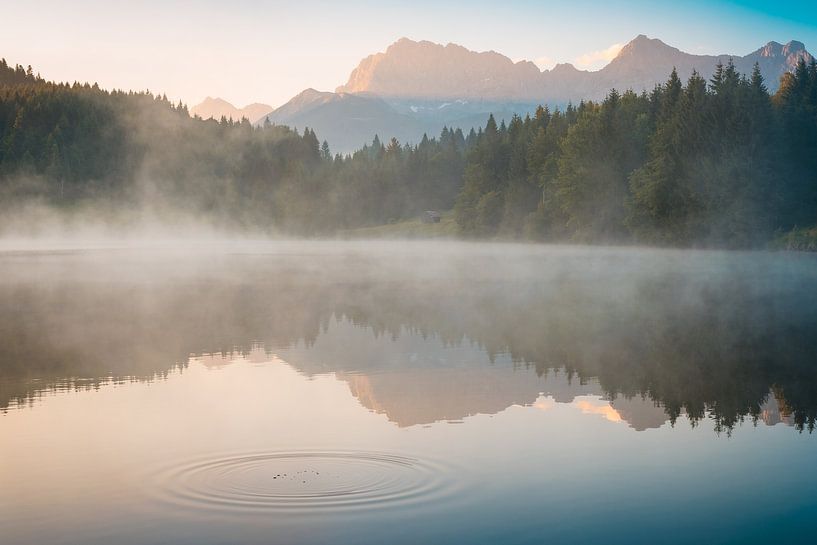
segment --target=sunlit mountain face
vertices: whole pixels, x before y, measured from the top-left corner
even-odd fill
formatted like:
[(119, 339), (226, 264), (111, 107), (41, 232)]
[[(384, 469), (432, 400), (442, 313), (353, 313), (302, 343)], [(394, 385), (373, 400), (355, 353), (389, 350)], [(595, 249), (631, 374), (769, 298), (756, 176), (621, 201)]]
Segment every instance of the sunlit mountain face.
[(515, 62), (498, 52), (475, 52), (455, 44), (442, 45), (426, 41), (419, 42), (404, 38), (389, 46), (385, 51), (368, 56), (353, 70), (347, 83), (338, 87), (337, 92), (354, 93), (367, 93), (383, 97), (445, 100), (452, 99), (559, 102), (603, 99), (609, 89), (648, 91), (665, 80), (667, 74), (675, 67), (684, 81), (695, 71), (709, 78), (718, 64), (733, 61), (740, 72), (748, 74), (757, 62), (772, 91), (776, 89), (782, 74), (794, 71), (799, 60), (809, 62), (813, 58), (803, 43), (793, 40), (785, 44), (772, 41), (750, 53), (710, 55), (691, 54), (642, 34), (631, 40), (619, 50), (607, 65), (596, 71), (580, 70), (567, 62), (549, 70), (541, 70), (532, 62), (523, 61)]

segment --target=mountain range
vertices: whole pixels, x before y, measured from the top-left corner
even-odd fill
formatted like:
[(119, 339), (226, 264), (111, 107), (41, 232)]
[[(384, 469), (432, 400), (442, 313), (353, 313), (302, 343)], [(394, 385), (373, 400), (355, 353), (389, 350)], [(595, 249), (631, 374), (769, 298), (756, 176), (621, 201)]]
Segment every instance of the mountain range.
[(540, 71), (531, 61), (515, 62), (493, 51), (477, 53), (452, 43), (444, 46), (426, 41), (415, 42), (403, 37), (385, 51), (365, 58), (351, 74), (347, 83), (337, 88), (337, 92), (366, 93), (388, 98), (442, 100), (459, 99), (555, 103), (603, 98), (611, 88), (643, 90), (665, 81), (674, 66), (684, 81), (696, 70), (707, 77), (712, 74), (718, 62), (726, 64), (731, 58), (739, 72), (749, 74), (757, 61), (769, 87), (774, 90), (782, 73), (793, 69), (800, 58), (812, 59), (801, 42), (792, 41), (784, 45), (773, 41), (746, 56), (728, 55), (696, 55), (683, 52), (660, 41), (641, 34), (622, 48), (618, 54), (607, 66), (597, 71), (582, 71), (569, 64), (560, 64), (549, 70)]
[(516, 62), (496, 52), (475, 52), (455, 44), (444, 45), (402, 38), (382, 52), (365, 57), (351, 73), (347, 82), (331, 93), (307, 89), (282, 106), (258, 118), (257, 123), (270, 122), (314, 129), (319, 138), (327, 140), (334, 151), (347, 152), (358, 148), (378, 134), (383, 141), (393, 136), (401, 141), (416, 142), (426, 133), (436, 136), (444, 125), (467, 129), (483, 125), (490, 112), (500, 119), (532, 112), (539, 104), (561, 107), (584, 100), (601, 100), (612, 89), (649, 90), (666, 80), (674, 67), (683, 81), (695, 71), (709, 78), (719, 63), (733, 62), (740, 73), (749, 74), (757, 62), (771, 92), (776, 89), (783, 74), (794, 69), (800, 59), (810, 62), (813, 58), (802, 42), (792, 41), (782, 44), (773, 41), (746, 55), (697, 55), (684, 52), (659, 40), (640, 35), (623, 47), (610, 63), (598, 71), (579, 70), (570, 64), (559, 64), (549, 70), (541, 70), (529, 60)]

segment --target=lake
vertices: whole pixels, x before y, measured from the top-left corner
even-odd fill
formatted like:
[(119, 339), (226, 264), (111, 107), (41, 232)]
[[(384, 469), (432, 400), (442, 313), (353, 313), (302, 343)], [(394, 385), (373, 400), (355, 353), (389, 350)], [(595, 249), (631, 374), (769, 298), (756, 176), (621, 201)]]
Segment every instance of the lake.
[(2, 545), (85, 544), (172, 544), (657, 543), (814, 543), (817, 532), (817, 470), (817, 255), (788, 253), (694, 251), (442, 242), (155, 242), (5, 245), (0, 258), (0, 538)]

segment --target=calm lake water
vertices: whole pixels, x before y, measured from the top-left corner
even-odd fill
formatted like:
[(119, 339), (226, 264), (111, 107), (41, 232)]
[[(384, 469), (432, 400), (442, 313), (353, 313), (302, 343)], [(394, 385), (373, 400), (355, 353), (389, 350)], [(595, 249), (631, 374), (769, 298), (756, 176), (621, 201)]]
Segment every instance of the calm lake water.
[(743, 253), (442, 243), (244, 243), (62, 246), (3, 250), (0, 255), (0, 539), (1, 544), (227, 544), (604, 543), (608, 544), (813, 543), (817, 540), (817, 332), (817, 255), (778, 253)]

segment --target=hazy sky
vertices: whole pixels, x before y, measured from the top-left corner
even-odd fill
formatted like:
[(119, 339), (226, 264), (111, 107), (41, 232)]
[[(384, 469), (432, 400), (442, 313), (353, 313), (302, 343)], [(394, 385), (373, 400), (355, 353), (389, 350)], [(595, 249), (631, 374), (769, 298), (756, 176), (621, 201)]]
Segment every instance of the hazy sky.
[(105, 88), (148, 89), (194, 105), (208, 95), (222, 97), (239, 106), (258, 101), (278, 106), (306, 87), (330, 90), (343, 83), (362, 57), (384, 49), (400, 37), (458, 43), (474, 50), (495, 50), (517, 60), (533, 60), (545, 69), (556, 62), (570, 62), (587, 69), (600, 69), (622, 44), (643, 32), (689, 52), (745, 54), (772, 40), (784, 43), (793, 38), (804, 42), (811, 52), (817, 52), (817, 12), (813, 0), (787, 0), (783, 2), (723, 1), (602, 1), (572, 0), (568, 2), (505, 0), (500, 2), (424, 0), (371, 2), (366, 0), (288, 2), (273, 0), (194, 1), (0, 0), (0, 56), (13, 63), (30, 64), (47, 79), (96, 81)]

